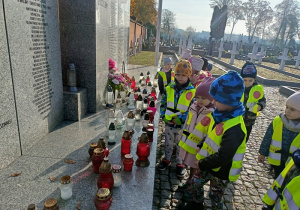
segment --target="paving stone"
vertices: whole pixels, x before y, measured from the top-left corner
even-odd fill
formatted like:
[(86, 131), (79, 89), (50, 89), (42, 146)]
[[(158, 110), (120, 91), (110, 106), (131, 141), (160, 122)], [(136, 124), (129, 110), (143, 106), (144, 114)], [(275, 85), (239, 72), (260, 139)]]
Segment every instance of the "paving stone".
[(235, 209), (240, 210), (245, 209), (245, 208), (244, 204), (240, 203), (235, 203), (233, 204), (234, 208)]
[(243, 164), (243, 168), (248, 169), (252, 169), (252, 166), (248, 164)]
[(248, 196), (249, 194), (249, 192), (245, 190), (240, 190), (241, 195), (244, 196)]
[(183, 193), (181, 192), (177, 192), (179, 191), (175, 192), (173, 198), (179, 200), (181, 200), (183, 195)]
[(240, 191), (238, 190), (233, 190), (233, 195), (237, 195), (237, 196), (241, 195)]
[(175, 192), (178, 190), (178, 185), (172, 185), (171, 188), (172, 191)]
[(156, 196), (160, 196), (160, 191), (158, 189), (154, 189), (153, 193), (154, 197)]
[(179, 185), (177, 184), (181, 183), (181, 181), (177, 179), (170, 179), (171, 184), (174, 185)]
[(233, 198), (232, 195), (224, 195), (224, 201), (225, 203), (232, 202)]
[(234, 202), (239, 203), (243, 203), (243, 198), (240, 196), (234, 196), (233, 198)]
[(249, 182), (244, 182), (244, 185), (248, 188), (254, 188), (253, 184)]
[(254, 202), (250, 196), (242, 196), (244, 203), (254, 203)]
[(153, 199), (153, 205), (156, 207), (158, 207), (160, 203), (160, 197), (156, 196), (154, 196)]
[(169, 199), (171, 199), (172, 195), (170, 191), (166, 190), (162, 190), (161, 192), (161, 196), (164, 198)]
[(258, 196), (251, 196), (251, 197), (255, 204), (262, 204), (262, 199)]
[(256, 175), (249, 175), (249, 178), (253, 181), (259, 180), (259, 177)]
[(258, 166), (253, 166), (253, 170), (258, 171), (256, 172), (261, 172), (262, 171), (262, 167)]
[(252, 195), (256, 195), (254, 196), (258, 195), (258, 193), (256, 189), (255, 188), (252, 188), (248, 189), (250, 194)]
[(253, 175), (257, 173), (253, 170), (246, 169), (247, 173)]
[(161, 189), (170, 190), (171, 190), (171, 188), (170, 183), (166, 182), (162, 182), (164, 183), (161, 183)]
[(161, 199), (160, 206), (160, 207), (164, 207), (168, 209), (169, 208), (171, 204), (171, 200), (165, 199)]
[(224, 192), (225, 195), (232, 195), (232, 191), (228, 188), (226, 188)]

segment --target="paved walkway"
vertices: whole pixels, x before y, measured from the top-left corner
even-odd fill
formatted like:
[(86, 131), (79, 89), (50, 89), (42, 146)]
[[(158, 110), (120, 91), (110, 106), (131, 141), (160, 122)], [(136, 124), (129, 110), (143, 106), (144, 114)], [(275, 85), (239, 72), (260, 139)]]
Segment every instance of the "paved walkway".
[[(279, 88), (275, 87), (269, 87), (265, 86), (264, 91), (267, 101), (267, 107), (260, 113), (252, 132), (248, 143), (243, 165), (243, 170), (239, 179), (235, 182), (229, 184), (225, 192), (225, 205), (224, 209), (261, 209), (262, 205), (262, 198), (273, 181), (272, 177), (268, 174), (268, 169), (269, 165), (265, 162), (265, 164), (257, 163), (258, 151), (266, 129), (273, 119), (276, 116), (280, 113), (284, 112), (286, 97), (279, 93)], [(185, 179), (181, 180), (178, 179), (175, 172), (175, 159), (173, 159), (171, 167), (163, 171), (156, 170), (155, 177), (154, 195), (153, 202), (153, 210), (160, 209), (162, 210), (167, 209), (176, 209), (182, 198), (182, 193), (177, 190), (179, 182), (184, 182), (188, 176), (186, 173)], [(157, 164), (164, 153), (164, 124), (161, 123), (158, 133), (157, 156)], [(209, 185), (205, 185), (206, 199), (204, 204), (208, 210), (211, 206), (207, 193), (209, 189)]]

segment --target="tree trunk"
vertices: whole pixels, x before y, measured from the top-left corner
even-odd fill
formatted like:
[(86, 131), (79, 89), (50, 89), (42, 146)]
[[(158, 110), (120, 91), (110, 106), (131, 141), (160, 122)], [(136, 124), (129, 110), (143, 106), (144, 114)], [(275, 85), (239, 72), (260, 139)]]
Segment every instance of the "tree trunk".
[(234, 28), (236, 23), (233, 22), (232, 29), (231, 31), (229, 40), (231, 40), (232, 35), (233, 31)]

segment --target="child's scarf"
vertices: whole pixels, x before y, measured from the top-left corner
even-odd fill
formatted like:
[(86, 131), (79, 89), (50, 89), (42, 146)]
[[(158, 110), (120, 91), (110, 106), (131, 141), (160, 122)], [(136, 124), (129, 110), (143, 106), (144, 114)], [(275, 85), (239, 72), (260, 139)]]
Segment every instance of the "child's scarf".
[(221, 122), (227, 121), (227, 120), (235, 118), (235, 117), (243, 115), (245, 113), (245, 109), (242, 103), (240, 103), (240, 105), (236, 107), (235, 108), (234, 110), (227, 112), (219, 112), (216, 108), (214, 111), (212, 114), (212, 115), (214, 119), (217, 124)]

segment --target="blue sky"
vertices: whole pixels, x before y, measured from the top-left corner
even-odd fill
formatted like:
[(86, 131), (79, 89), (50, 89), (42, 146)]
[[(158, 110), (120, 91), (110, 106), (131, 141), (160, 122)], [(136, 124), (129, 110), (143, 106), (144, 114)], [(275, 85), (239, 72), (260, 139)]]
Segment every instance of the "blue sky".
[[(196, 29), (197, 32), (201, 32), (202, 30), (206, 31), (210, 31), (210, 21), (212, 16), (213, 10), (209, 5), (210, 1), (208, 0), (163, 0), (162, 8), (167, 9), (171, 11), (176, 14), (176, 19), (177, 27), (182, 29), (186, 29), (187, 27), (191, 26)], [(245, 25), (245, 21), (239, 21), (235, 27), (233, 33), (238, 34), (247, 34)], [(284, 0), (269, 0), (272, 8), (276, 5), (282, 2)], [(226, 26), (225, 33), (230, 33), (231, 27)]]

